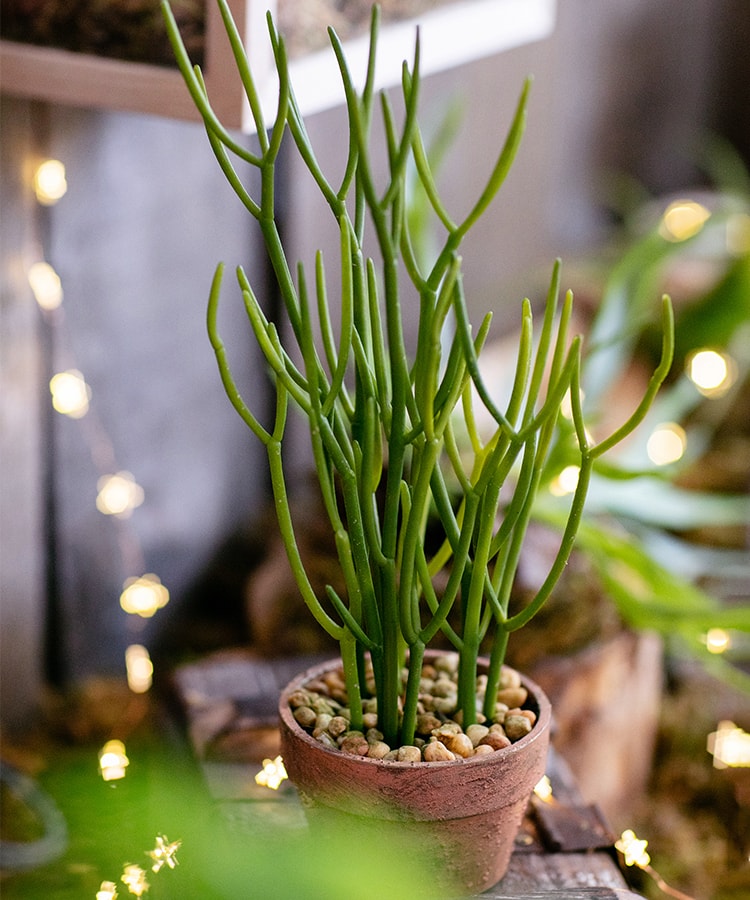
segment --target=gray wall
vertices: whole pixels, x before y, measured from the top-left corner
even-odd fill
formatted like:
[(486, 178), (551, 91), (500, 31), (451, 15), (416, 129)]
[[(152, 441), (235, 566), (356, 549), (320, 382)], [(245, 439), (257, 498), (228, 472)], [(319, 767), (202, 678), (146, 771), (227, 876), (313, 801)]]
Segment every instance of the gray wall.
[[(3, 106), (3, 363), (3, 455), (2, 516), (3, 534), (2, 659), (3, 715), (13, 716), (39, 671), (45, 558), (51, 550), (59, 608), (57, 676), (68, 682), (93, 673), (121, 671), (125, 645), (135, 639), (150, 641), (159, 619), (140, 631), (118, 605), (124, 578), (152, 570), (170, 588), (175, 606), (229, 531), (250, 520), (265, 490), (261, 454), (225, 398), (205, 332), (205, 302), (216, 261), (225, 259), (229, 270), (222, 323), (242, 387), (262, 406), (265, 390), (246, 339), (241, 303), (232, 285), (234, 265), (256, 266), (248, 222), (216, 169), (201, 127), (148, 117), (36, 106), (4, 99)], [(80, 367), (92, 390), (91, 413), (79, 422), (53, 413), (51, 432), (45, 429), (48, 370)], [(145, 491), (145, 501), (126, 522), (102, 516), (95, 508), (97, 478), (114, 467), (131, 471)], [(31, 158), (54, 155), (66, 163), (69, 191), (55, 207), (40, 212), (23, 178)], [(49, 322), (39, 314), (24, 278), (24, 268), (38, 256), (40, 247), (62, 279), (65, 295), (62, 312)], [(53, 511), (40, 496), (47, 460), (54, 464)], [(54, 547), (43, 547), (44, 522), (54, 514)]]

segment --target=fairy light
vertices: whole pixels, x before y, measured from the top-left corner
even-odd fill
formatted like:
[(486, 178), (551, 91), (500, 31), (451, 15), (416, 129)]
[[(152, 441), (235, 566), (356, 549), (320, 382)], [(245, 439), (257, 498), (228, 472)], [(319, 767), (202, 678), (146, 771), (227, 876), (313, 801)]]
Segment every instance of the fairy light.
[(266, 787), (272, 790), (278, 790), (283, 781), (288, 778), (281, 756), (277, 756), (273, 760), (268, 758), (263, 760), (261, 771), (256, 774), (255, 779), (256, 783), (260, 786)]
[(89, 402), (91, 395), (91, 391), (81, 372), (75, 369), (71, 369), (53, 375), (49, 384), (53, 407), (58, 412), (75, 419), (83, 417), (89, 411)]
[(149, 891), (149, 885), (146, 871), (136, 864), (126, 864), (122, 875), (121, 880), (128, 888), (130, 894), (140, 897)]
[(151, 688), (153, 679), (153, 664), (147, 649), (143, 645), (134, 644), (127, 647), (125, 655), (127, 682), (130, 690), (137, 694), (145, 693)]
[(102, 476), (97, 483), (96, 508), (105, 515), (111, 515), (121, 518), (128, 518), (134, 509), (141, 505), (144, 499), (143, 489), (136, 483), (133, 475), (126, 471), (121, 471), (113, 475)]
[(710, 217), (711, 213), (706, 207), (697, 202), (689, 200), (677, 200), (669, 204), (664, 213), (659, 228), (659, 234), (670, 242), (680, 242), (686, 240), (699, 232)]
[(730, 648), (731, 642), (730, 635), (725, 629), (716, 627), (709, 629), (705, 636), (704, 641), (708, 652), (715, 654), (723, 654)]
[(646, 850), (648, 844), (647, 840), (638, 839), (633, 830), (628, 829), (622, 833), (620, 839), (615, 842), (616, 849), (623, 855), (624, 859), (625, 865), (629, 867), (635, 866), (639, 868), (646, 868), (650, 863), (650, 857)]
[(686, 363), (686, 371), (689, 378), (703, 395), (709, 397), (717, 397), (725, 394), (734, 383), (737, 376), (737, 367), (733, 358), (728, 354), (713, 349), (705, 348), (696, 351), (688, 356)]
[(685, 452), (687, 444), (687, 437), (683, 428), (676, 423), (670, 422), (658, 425), (652, 432), (647, 441), (646, 449), (648, 457), (654, 464), (659, 466), (668, 465), (681, 459)]
[(549, 486), (550, 492), (555, 496), (564, 496), (575, 492), (577, 485), (580, 472), (580, 467), (575, 465), (571, 465), (564, 468), (551, 482)]
[(533, 792), (539, 799), (546, 803), (552, 803), (554, 800), (551, 782), (548, 776), (544, 775), (536, 785)]
[(693, 898), (679, 890), (670, 886), (652, 866), (650, 856), (647, 851), (648, 841), (639, 839), (632, 829), (628, 829), (622, 832), (621, 836), (615, 843), (615, 848), (622, 854), (625, 865), (629, 867), (634, 866), (644, 871), (654, 880), (661, 891), (677, 900), (695, 900)]
[(114, 739), (107, 742), (99, 753), (99, 766), (102, 779), (107, 782), (116, 780), (120, 780), (126, 776), (126, 769), (129, 764), (129, 760), (126, 754), (125, 747), (122, 741)]
[(96, 894), (96, 900), (116, 900), (118, 895), (116, 883), (109, 881), (103, 881), (101, 884), (99, 889)]
[(56, 159), (47, 159), (38, 166), (33, 176), (33, 186), (37, 201), (44, 206), (51, 206), (58, 202), (65, 194), (67, 190), (66, 170), (64, 164)]
[(45, 261), (38, 261), (30, 266), (27, 274), (27, 278), (37, 303), (41, 309), (48, 311), (54, 310), (62, 304), (63, 298), (63, 291), (60, 277), (53, 267)]
[(156, 873), (160, 871), (162, 867), (166, 865), (169, 869), (174, 869), (178, 863), (176, 856), (177, 851), (181, 845), (181, 841), (169, 842), (168, 838), (164, 835), (160, 834), (155, 838), (155, 848), (146, 854), (153, 860), (152, 871)]
[(715, 768), (743, 768), (750, 767), (750, 735), (731, 721), (725, 720), (718, 723), (717, 731), (708, 735), (707, 742), (707, 750), (713, 757), (713, 764)]
[(148, 573), (138, 577), (133, 577), (126, 580), (123, 586), (123, 590), (120, 596), (120, 605), (125, 612), (138, 615), (144, 618), (150, 618), (160, 609), (167, 605), (169, 601), (169, 591), (161, 582), (158, 576), (152, 573)]

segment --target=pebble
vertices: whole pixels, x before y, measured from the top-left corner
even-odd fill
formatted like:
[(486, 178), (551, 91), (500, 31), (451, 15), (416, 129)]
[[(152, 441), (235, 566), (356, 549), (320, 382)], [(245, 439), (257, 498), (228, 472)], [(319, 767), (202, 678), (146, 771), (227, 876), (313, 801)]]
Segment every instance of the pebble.
[(422, 759), (427, 762), (450, 761), (456, 759), (456, 755), (441, 741), (434, 739), (426, 744), (422, 751)]
[(533, 726), (527, 717), (519, 715), (507, 715), (505, 719), (503, 727), (508, 738), (512, 741), (516, 741), (530, 732)]
[[(422, 687), (429, 690), (420, 695), (414, 743), (393, 749), (384, 741), (382, 732), (377, 728), (377, 702), (373, 697), (363, 701), (363, 721), (365, 733), (350, 730), (351, 716), (344, 687), (343, 672), (333, 672), (308, 683), (289, 697), (295, 720), (323, 745), (350, 754), (377, 759), (416, 762), (453, 761), (496, 752), (529, 733), (537, 720), (533, 710), (523, 708), (529, 692), (522, 686), (519, 672), (504, 666), (501, 675), (501, 688), (498, 692), (492, 721), (486, 720), (480, 709), (477, 713), (477, 721), (462, 730), (460, 711), (456, 711), (457, 699), (456, 675), (457, 655), (440, 656), (423, 668)], [(477, 697), (481, 697), (486, 689), (487, 677), (481, 673), (477, 678)]]

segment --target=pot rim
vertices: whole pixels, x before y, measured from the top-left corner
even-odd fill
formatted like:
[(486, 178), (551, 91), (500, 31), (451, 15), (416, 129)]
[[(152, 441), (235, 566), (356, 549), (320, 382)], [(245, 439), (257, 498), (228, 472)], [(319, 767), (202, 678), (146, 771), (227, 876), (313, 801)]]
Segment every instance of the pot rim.
[[(323, 754), (345, 759), (349, 762), (375, 766), (384, 765), (389, 768), (434, 770), (452, 767), (475, 767), (494, 763), (499, 764), (511, 757), (524, 751), (547, 731), (551, 723), (552, 714), (551, 703), (543, 690), (538, 684), (521, 672), (521, 683), (533, 696), (536, 707), (537, 719), (530, 732), (508, 746), (488, 754), (442, 761), (407, 761), (376, 759), (352, 754), (344, 754), (340, 750), (328, 747), (317, 740), (294, 719), (288, 699), (289, 695), (319, 675), (342, 663), (339, 656), (312, 666), (295, 676), (282, 690), (279, 701), (279, 714), (285, 726), (306, 744)], [(443, 650), (427, 650), (425, 654), (425, 659), (446, 654)], [(486, 666), (490, 661), (485, 657), (479, 657), (478, 662)]]

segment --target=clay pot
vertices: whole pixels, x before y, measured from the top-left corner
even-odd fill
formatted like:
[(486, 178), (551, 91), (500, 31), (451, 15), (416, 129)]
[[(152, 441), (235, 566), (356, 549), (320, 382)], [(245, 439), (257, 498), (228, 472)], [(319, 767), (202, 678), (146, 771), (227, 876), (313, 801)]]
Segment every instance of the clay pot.
[(296, 723), (287, 700), (291, 693), (340, 663), (336, 660), (309, 669), (291, 682), (280, 696), (281, 752), (288, 775), (299, 791), (312, 830), (329, 827), (360, 831), (363, 850), (371, 845), (371, 838), (390, 835), (395, 854), (404, 860), (389, 857), (389, 862), (413, 870), (420, 855), (431, 879), (432, 896), (458, 895), (485, 890), (499, 881), (506, 870), (532, 790), (545, 773), (552, 710), (547, 697), (533, 681), (522, 679), (530, 695), (527, 705), (537, 713), (537, 722), (529, 734), (504, 749), (458, 761), (419, 763), (384, 761), (349, 755), (322, 745)]

